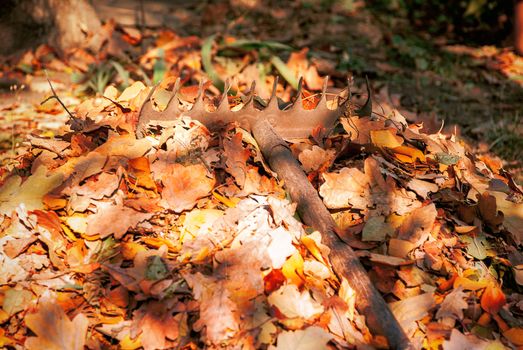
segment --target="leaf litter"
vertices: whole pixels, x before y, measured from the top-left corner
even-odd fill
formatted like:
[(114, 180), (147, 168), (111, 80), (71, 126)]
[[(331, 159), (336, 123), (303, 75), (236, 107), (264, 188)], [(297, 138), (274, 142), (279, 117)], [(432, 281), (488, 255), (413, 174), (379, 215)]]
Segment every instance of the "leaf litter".
[[(328, 247), (322, 244), (320, 233), (302, 225), (283, 187), (265, 165), (255, 141), (234, 124), (215, 134), (188, 117), (153, 126), (145, 139), (134, 138), (137, 112), (152, 88), (137, 80), (121, 93), (110, 85), (102, 96), (82, 100), (77, 106), (69, 129), (52, 137), (32, 134), (18, 156), (0, 176), (0, 277), (1, 329), (0, 344), (17, 348), (81, 349), (120, 348), (124, 349), (267, 348), (271, 349), (386, 348), (385, 339), (370, 332), (356, 309), (358, 301), (349, 283), (331, 272)], [(335, 133), (293, 143), (291, 147), (342, 230), (339, 235), (356, 251), (405, 331), (419, 347), (430, 349), (515, 348), (523, 345), (522, 253), (523, 194), (508, 174), (485, 158), (476, 157), (457, 135), (425, 134), (420, 125), (408, 123), (402, 115), (385, 101), (369, 104), (372, 114), (359, 117), (344, 115)], [(207, 57), (205, 63), (192, 48), (201, 44), (196, 37), (183, 38), (165, 31), (167, 39), (141, 57), (141, 64), (153, 70), (161, 58), (164, 70), (175, 72), (189, 65), (194, 69), (193, 82), (204, 76), (200, 67), (214, 63)], [(278, 90), (288, 93), (296, 75), (303, 75), (309, 93), (322, 88), (316, 66), (307, 60), (307, 49), (292, 54), (287, 63), (278, 58), (275, 68), (290, 81), (278, 84)], [(268, 75), (259, 92), (267, 91), (274, 79)], [(156, 95), (157, 106), (165, 106), (162, 95)], [(190, 104), (191, 86), (182, 102)], [(159, 86), (173, 84), (167, 75)], [(354, 145), (359, 151), (347, 151), (346, 144)], [(206, 52), (212, 49), (212, 40), (207, 41)], [(213, 73), (219, 81), (222, 67)], [(241, 97), (230, 101), (241, 106)], [(239, 88), (249, 81), (239, 81)]]

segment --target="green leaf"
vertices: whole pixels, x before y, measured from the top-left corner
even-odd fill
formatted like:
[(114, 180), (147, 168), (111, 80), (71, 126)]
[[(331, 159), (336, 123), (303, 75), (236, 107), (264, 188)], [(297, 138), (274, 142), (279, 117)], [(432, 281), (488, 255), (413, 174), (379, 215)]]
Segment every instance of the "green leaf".
[(371, 217), (365, 224), (362, 234), (362, 241), (384, 241), (387, 236), (388, 235), (392, 236), (394, 230), (389, 224), (385, 222), (385, 217), (381, 216), (376, 217)]
[(122, 83), (120, 86), (121, 89), (124, 89), (129, 86), (129, 82), (130, 76), (129, 72), (125, 70), (123, 66), (118, 62), (114, 61), (110, 61), (110, 62), (117, 72), (118, 76), (122, 79)]
[(295, 76), (294, 74), (287, 66), (278, 56), (272, 56), (270, 60), (270, 61), (273, 65), (278, 71), (285, 80), (296, 90), (298, 87), (298, 80)]
[(168, 276), (169, 271), (168, 271), (167, 267), (160, 256), (155, 255), (148, 258), (146, 270), (145, 275), (146, 280), (159, 280), (164, 278)]
[(440, 163), (444, 164), (445, 165), (453, 165), (457, 163), (459, 161), (460, 157), (461, 156), (449, 154), (442, 152), (440, 152), (436, 154), (436, 160)]
[(468, 244), (466, 249), (468, 254), (479, 260), (483, 260), (488, 256), (487, 251), (490, 247), (489, 243), (484, 235), (480, 235), (473, 237), (463, 235), (459, 237), (462, 242)]
[(159, 56), (156, 60), (153, 67), (153, 84), (155, 85), (160, 83), (163, 79), (166, 73), (166, 66), (164, 56), (164, 50), (161, 48), (158, 50)]
[(212, 52), (212, 47), (216, 35), (213, 35), (206, 38), (203, 43), (201, 50), (202, 60), (202, 64), (205, 71), (211, 80), (214, 86), (215, 86), (223, 92), (224, 87), (224, 83), (215, 70), (213, 65), (211, 56)]
[(224, 45), (223, 49), (231, 48), (240, 49), (248, 51), (261, 49), (262, 48), (266, 48), (272, 50), (283, 50), (288, 51), (293, 49), (293, 48), (285, 44), (280, 43), (275, 41), (264, 41), (254, 40), (240, 39), (231, 43)]

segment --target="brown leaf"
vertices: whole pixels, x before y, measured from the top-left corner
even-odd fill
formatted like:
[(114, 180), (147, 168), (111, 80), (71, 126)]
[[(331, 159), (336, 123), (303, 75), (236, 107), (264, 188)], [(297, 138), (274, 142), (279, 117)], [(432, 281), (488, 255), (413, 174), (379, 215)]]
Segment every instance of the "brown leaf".
[(143, 213), (124, 206), (121, 200), (117, 199), (116, 204), (111, 201), (98, 203), (98, 210), (96, 214), (88, 216), (87, 223), (86, 234), (90, 236), (99, 235), (102, 239), (113, 234), (115, 238), (120, 239), (127, 231), (127, 230), (135, 226), (139, 223), (152, 217), (154, 213)]
[(164, 187), (162, 191), (162, 204), (165, 208), (173, 210), (176, 212), (181, 212), (185, 210), (191, 209), (195, 206), (198, 199), (208, 196), (214, 187), (215, 179), (207, 177), (207, 169), (201, 164), (186, 166), (179, 164), (173, 164), (169, 174), (165, 176), (162, 180)]
[(238, 132), (229, 140), (225, 139), (223, 142), (224, 152), (226, 159), (225, 166), (226, 164), (226, 171), (234, 177), (237, 184), (243, 189), (245, 182), (247, 175), (247, 165), (246, 163), (250, 156), (249, 150), (243, 147), (242, 138), (242, 133)]
[(81, 313), (75, 316), (75, 318), (71, 321), (62, 309), (53, 301), (41, 301), (37, 313), (26, 315), (25, 320), (26, 325), (36, 334), (36, 337), (28, 337), (24, 345), (29, 350), (33, 349), (38, 350), (44, 349), (53, 350), (83, 350), (85, 343), (89, 321), (85, 315)]
[(173, 307), (168, 307), (169, 303), (165, 301), (151, 301), (142, 305), (139, 309), (133, 312), (133, 324), (131, 329), (131, 333), (136, 335), (141, 334), (140, 340), (142, 345), (145, 350), (165, 349), (171, 349), (176, 347), (179, 336), (185, 336), (188, 331), (183, 313), (174, 315)]
[(427, 239), (430, 234), (437, 216), (437, 211), (435, 205), (432, 203), (424, 207), (413, 210), (403, 222), (399, 229), (398, 239), (406, 240), (418, 245)]

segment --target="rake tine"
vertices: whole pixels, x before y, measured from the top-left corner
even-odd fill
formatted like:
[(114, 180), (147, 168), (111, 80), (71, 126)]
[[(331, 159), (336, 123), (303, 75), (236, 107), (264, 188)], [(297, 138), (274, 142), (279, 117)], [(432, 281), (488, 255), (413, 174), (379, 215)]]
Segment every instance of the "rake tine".
[(295, 100), (290, 110), (294, 110), (299, 109), (303, 110), (303, 101), (302, 97), (303, 83), (303, 77), (300, 77), (298, 84), (298, 86)]
[(326, 103), (326, 92), (328, 84), (329, 78), (330, 77), (326, 76), (323, 81), (322, 90), (320, 97), (320, 99), (315, 109), (328, 109)]
[(172, 94), (167, 104), (167, 106), (165, 110), (169, 113), (177, 113), (179, 110), (179, 100), (177, 95), (181, 86), (181, 79), (178, 77), (176, 80), (172, 90)]
[(190, 111), (198, 111), (204, 109), (203, 99), (204, 91), (204, 81), (203, 79), (199, 81), (198, 93), (195, 102), (192, 107)]
[(224, 86), (224, 88), (221, 100), (217, 108), (216, 112), (225, 112), (230, 111), (230, 109), (228, 101), (228, 92), (230, 91), (231, 87), (231, 83), (229, 79), (226, 79)]
[(270, 98), (264, 111), (270, 112), (279, 110), (279, 108), (276, 95), (276, 91), (278, 83), (279, 78), (277, 75), (274, 80), (273, 87)]
[(242, 109), (243, 110), (254, 110), (254, 97), (255, 93), (256, 81), (253, 80), (251, 84), (251, 86), (248, 92), (247, 93), (247, 100)]

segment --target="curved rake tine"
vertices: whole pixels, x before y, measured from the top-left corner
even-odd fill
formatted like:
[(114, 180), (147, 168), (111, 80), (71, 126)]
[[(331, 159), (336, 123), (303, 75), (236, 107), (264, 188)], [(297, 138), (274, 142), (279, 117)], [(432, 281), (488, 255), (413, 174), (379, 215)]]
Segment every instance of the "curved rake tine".
[(181, 79), (178, 77), (176, 80), (172, 90), (172, 94), (169, 100), (165, 109), (165, 111), (167, 111), (170, 113), (176, 113), (179, 109), (179, 100), (177, 96), (178, 93), (181, 86)]
[(203, 100), (204, 90), (204, 81), (202, 78), (199, 83), (198, 91), (196, 99), (190, 111), (197, 111), (203, 109), (204, 109)]
[(273, 86), (270, 98), (265, 109), (266, 110), (279, 110), (279, 108), (276, 95), (276, 91), (279, 79), (279, 78), (280, 77), (276, 76), (273, 83)]
[(295, 100), (290, 110), (302, 109), (303, 111), (303, 101), (302, 97), (303, 83), (303, 77), (300, 77), (299, 79), (297, 91)]
[(256, 81), (253, 80), (251, 84), (251, 86), (248, 92), (247, 93), (247, 100), (242, 109), (254, 109), (254, 97), (255, 93)]
[(232, 86), (230, 80), (228, 79), (227, 78), (224, 84), (224, 88), (221, 100), (218, 106), (216, 111), (222, 112), (229, 111), (230, 109), (228, 101), (228, 94)]
[(322, 89), (319, 102), (317, 104), (315, 109), (321, 109), (326, 108), (328, 109), (326, 102), (327, 102), (326, 97), (326, 92), (328, 85), (329, 78), (330, 77), (326, 76), (323, 81)]

